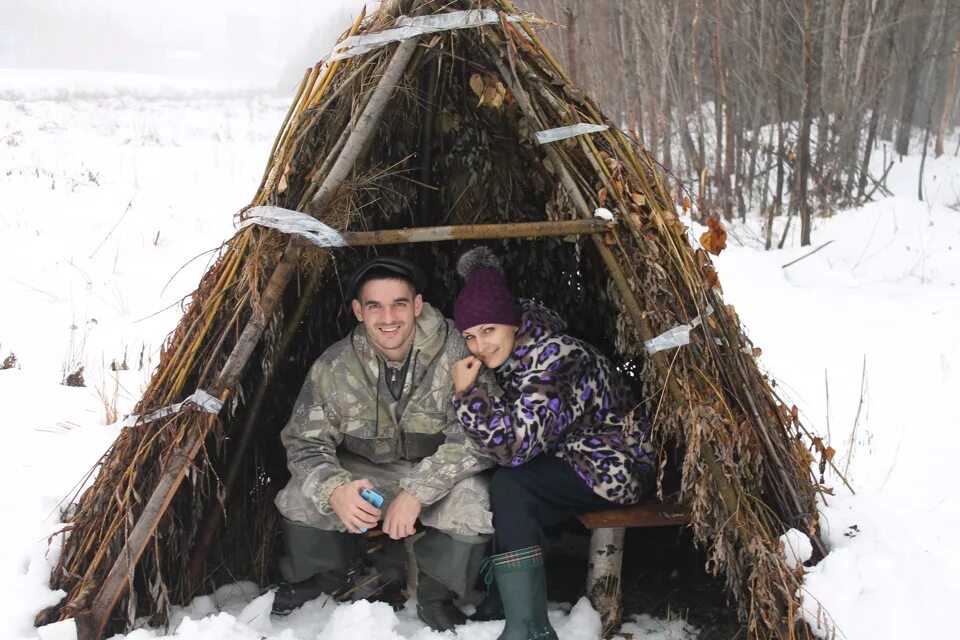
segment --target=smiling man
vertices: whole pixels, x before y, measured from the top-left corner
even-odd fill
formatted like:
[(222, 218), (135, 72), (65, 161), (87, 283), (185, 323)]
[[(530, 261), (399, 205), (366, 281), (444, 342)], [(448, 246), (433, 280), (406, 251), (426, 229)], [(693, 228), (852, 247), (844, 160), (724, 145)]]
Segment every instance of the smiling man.
[[(284, 536), (287, 553), (279, 565), (286, 581), (275, 594), (274, 613), (286, 613), (319, 595), (340, 589), (356, 553), (355, 534), (378, 525), (394, 540), (413, 535), (418, 518), (427, 533), (414, 544), (418, 565), (418, 614), (431, 628), (444, 631), (464, 622), (464, 616), (452, 603), (456, 595), (463, 596), (476, 579), (486, 542), (493, 530), (485, 477), (476, 475), (493, 464), (464, 435), (453, 411), (451, 365), (469, 354), (457, 329), (421, 298), (425, 279), (420, 269), (406, 260), (381, 257), (363, 264), (350, 281), (351, 308), (359, 323), (347, 337), (328, 348), (313, 365), (282, 435), (292, 479), (275, 500), (284, 520)], [(367, 487), (386, 499), (379, 509), (365, 501), (360, 494)]]

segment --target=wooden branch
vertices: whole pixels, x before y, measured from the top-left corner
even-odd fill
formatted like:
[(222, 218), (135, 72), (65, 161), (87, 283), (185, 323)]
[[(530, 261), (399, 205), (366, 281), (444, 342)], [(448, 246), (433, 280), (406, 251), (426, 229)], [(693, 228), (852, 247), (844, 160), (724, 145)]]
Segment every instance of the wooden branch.
[(316, 269), (307, 281), (294, 312), (288, 319), (280, 341), (273, 353), (258, 386), (248, 410), (248, 414), (230, 451), (232, 458), (229, 469), (222, 483), (220, 499), (211, 502), (207, 509), (198, 543), (193, 548), (187, 567), (187, 583), (193, 588), (200, 586), (204, 577), (201, 573), (210, 547), (219, 529), (226, 511), (226, 507), (240, 474), (245, 452), (253, 439), (255, 429), (260, 421), (260, 412), (276, 373), (280, 358), (284, 355), (298, 332), (302, 322), (318, 289), (321, 271)]
[(601, 234), (613, 228), (613, 222), (597, 218), (586, 219), (499, 224), (455, 225), (340, 233), (348, 246), (372, 246), (443, 241), (498, 239)]
[(786, 268), (814, 254), (827, 246), (835, 240), (831, 240), (827, 242), (822, 244), (815, 249), (785, 264), (781, 265), (781, 268)]
[[(651, 339), (655, 334), (613, 252), (600, 237), (593, 237), (594, 244), (618, 290), (621, 299), (644, 341)], [(555, 168), (565, 189), (574, 201), (581, 216), (586, 219), (592, 218), (592, 211), (566, 164), (553, 145), (544, 145), (544, 151)], [(540, 122), (529, 96), (521, 85), (519, 78), (512, 73), (494, 52), (492, 56), (501, 74), (517, 101), (522, 113), (535, 125), (542, 128), (544, 124)], [(662, 351), (653, 357), (678, 403), (682, 403), (682, 397), (674, 381), (666, 373), (668, 367)]]
[[(202, 416), (199, 425), (189, 433), (184, 442), (171, 456), (162, 475), (89, 610), (77, 616), (78, 640), (97, 640), (103, 637), (109, 617), (123, 591), (132, 581), (132, 573), (181, 483), (188, 468), (216, 420), (215, 415)], [(346, 179), (375, 130), (386, 105), (420, 39), (412, 38), (399, 45), (342, 153), (311, 202), (312, 211), (321, 210), (329, 202)], [(244, 329), (215, 383), (209, 392), (225, 401), (239, 378), (260, 338), (267, 323), (279, 304), (283, 292), (296, 269), (302, 248), (291, 243), (262, 293), (259, 306)]]
[[(216, 416), (206, 415), (199, 419), (200, 424), (190, 432), (182, 446), (178, 447), (167, 461), (165, 469), (92, 604), (89, 611), (78, 616), (78, 640), (96, 640), (103, 637), (109, 617), (123, 590), (129, 584), (135, 564), (139, 560), (180, 485), (188, 468), (216, 420)], [(275, 270), (262, 295), (260, 308), (245, 328), (210, 393), (225, 401), (238, 379), (243, 367), (259, 340), (268, 319), (276, 309), (286, 285), (294, 272), (302, 250), (298, 247), (289, 247), (280, 264)]]
[[(648, 319), (644, 317), (641, 307), (613, 251), (600, 238), (594, 237), (594, 244), (618, 290), (621, 300), (643, 341), (649, 340), (654, 335)], [(722, 470), (712, 447), (709, 443), (703, 443), (701, 454), (717, 484), (724, 502), (732, 517), (737, 519), (739, 504), (735, 492)], [(582, 217), (591, 216), (590, 208), (563, 160), (552, 145), (546, 145), (545, 152), (555, 168), (564, 186), (576, 204)], [(521, 85), (518, 77), (513, 75), (494, 50), (491, 56), (497, 65), (499, 71), (516, 99), (522, 113), (536, 126), (542, 127), (528, 95)], [(662, 377), (669, 392), (678, 405), (683, 405), (685, 401), (675, 379), (669, 375), (669, 367), (663, 351), (653, 354), (652, 359)]]
[(307, 206), (307, 212), (316, 217), (329, 203), (336, 191), (348, 177), (379, 123), (386, 107), (420, 41), (420, 37), (413, 37), (401, 42), (398, 46), (391, 61), (358, 121), (349, 141), (331, 168), (323, 184)]

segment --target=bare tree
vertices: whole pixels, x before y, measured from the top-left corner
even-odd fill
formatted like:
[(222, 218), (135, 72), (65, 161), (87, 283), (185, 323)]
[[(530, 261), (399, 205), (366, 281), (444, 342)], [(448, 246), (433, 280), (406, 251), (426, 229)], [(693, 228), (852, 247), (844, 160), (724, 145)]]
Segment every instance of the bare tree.
[(634, 133), (681, 182), (698, 193), (703, 210), (721, 211), (726, 218), (758, 209), (765, 217), (768, 247), (777, 217), (799, 215), (802, 243), (808, 243), (814, 213), (864, 201), (881, 189), (884, 169), (877, 171), (874, 150), (882, 140), (896, 136), (896, 150), (906, 153), (912, 131), (936, 139), (937, 153), (943, 153), (943, 140), (956, 120), (960, 48), (960, 4), (955, 0), (633, 0), (594, 2), (579, 0), (528, 0), (529, 8), (558, 26), (545, 29), (542, 36), (559, 51), (574, 81), (597, 97), (606, 112), (620, 119), (618, 124)]
[(957, 92), (958, 61), (960, 63), (960, 30), (958, 30), (958, 34), (952, 50), (944, 99), (943, 108), (939, 124), (935, 146), (935, 157), (939, 158), (944, 152), (944, 138), (949, 127)]

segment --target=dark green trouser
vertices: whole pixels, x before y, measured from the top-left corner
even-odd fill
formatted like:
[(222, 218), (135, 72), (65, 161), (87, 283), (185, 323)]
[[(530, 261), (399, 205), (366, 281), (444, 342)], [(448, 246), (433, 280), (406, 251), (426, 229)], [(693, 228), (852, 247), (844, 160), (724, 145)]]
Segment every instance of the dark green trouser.
[(413, 545), (419, 571), (428, 575), (454, 592), (460, 597), (464, 597), (476, 583), (484, 557), (487, 551), (486, 536), (475, 536), (467, 540), (452, 537), (435, 529), (427, 529), (426, 534)]
[(278, 562), (278, 568), (283, 579), (290, 583), (298, 583), (319, 573), (347, 569), (356, 557), (359, 551), (356, 536), (342, 532), (321, 530), (283, 518), (282, 523), (282, 532), (286, 553)]
[[(284, 519), (282, 525), (286, 554), (278, 563), (283, 580), (296, 584), (318, 573), (347, 569), (358, 553), (357, 536), (343, 532), (322, 530)], [(486, 548), (486, 536), (452, 537), (435, 529), (427, 529), (426, 534), (413, 545), (419, 570), (427, 574), (462, 597), (469, 591), (476, 581)]]

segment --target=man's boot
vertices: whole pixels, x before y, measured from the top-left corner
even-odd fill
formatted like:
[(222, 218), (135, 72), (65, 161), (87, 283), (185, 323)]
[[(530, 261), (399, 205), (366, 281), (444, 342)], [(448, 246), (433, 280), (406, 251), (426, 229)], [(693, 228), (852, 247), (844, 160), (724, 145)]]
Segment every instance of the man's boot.
[(282, 523), (282, 532), (287, 554), (277, 564), (285, 581), (279, 584), (274, 597), (273, 614), (285, 615), (307, 602), (325, 594), (335, 596), (347, 586), (349, 569), (357, 554), (356, 538), (346, 533), (322, 530), (284, 519)]
[(279, 584), (275, 592), (272, 613), (276, 615), (287, 615), (307, 602), (324, 595), (335, 597), (342, 592), (348, 581), (347, 570), (322, 572), (297, 583), (284, 582)]
[(418, 575), (417, 600), (417, 612), (421, 620), (436, 631), (443, 631), (452, 630), (456, 626), (465, 624), (466, 616), (453, 603), (456, 596), (454, 592), (438, 581), (421, 571)]
[(505, 618), (504, 608), (495, 580), (489, 587), (487, 594), (481, 602), (477, 605), (475, 613), (469, 616), (469, 620), (477, 622), (496, 620), (501, 620)]
[(497, 640), (557, 640), (557, 635), (550, 623), (547, 614), (546, 578), (541, 547), (535, 546), (516, 551), (494, 555), (490, 559), (493, 565), (494, 576), (504, 608), (505, 616), (505, 628)]
[(475, 583), (486, 547), (485, 540), (478, 536), (474, 542), (452, 537), (435, 529), (428, 529), (424, 536), (413, 545), (419, 570), (417, 595), (419, 617), (434, 630), (444, 631), (466, 622), (466, 616), (452, 603), (457, 596), (464, 596)]

